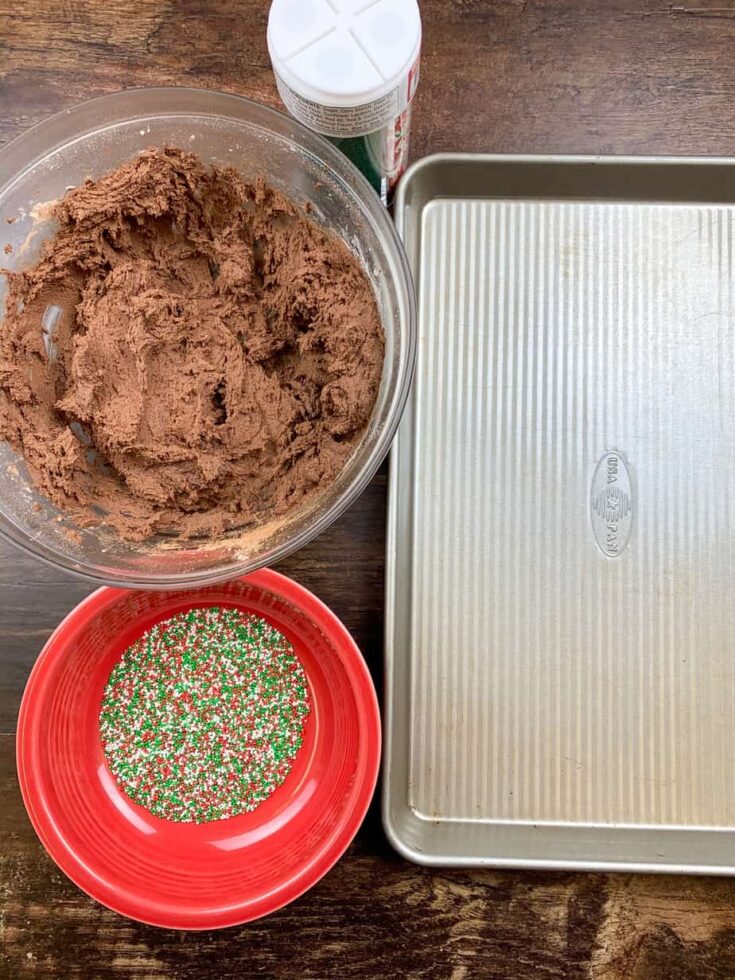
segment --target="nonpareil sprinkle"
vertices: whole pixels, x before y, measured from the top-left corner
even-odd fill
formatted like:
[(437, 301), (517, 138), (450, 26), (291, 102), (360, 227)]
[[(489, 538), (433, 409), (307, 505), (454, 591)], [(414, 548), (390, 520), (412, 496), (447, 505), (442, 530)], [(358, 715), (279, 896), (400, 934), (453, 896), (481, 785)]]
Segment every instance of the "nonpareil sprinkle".
[(255, 809), (285, 781), (302, 742), (305, 720), (311, 708), (305, 673), (288, 640), (264, 619), (230, 608), (206, 607), (179, 613), (150, 628), (124, 652), (107, 681), (100, 714), (100, 736), (107, 763), (118, 783), (128, 796), (153, 814), (172, 821), (200, 823), (228, 818)]

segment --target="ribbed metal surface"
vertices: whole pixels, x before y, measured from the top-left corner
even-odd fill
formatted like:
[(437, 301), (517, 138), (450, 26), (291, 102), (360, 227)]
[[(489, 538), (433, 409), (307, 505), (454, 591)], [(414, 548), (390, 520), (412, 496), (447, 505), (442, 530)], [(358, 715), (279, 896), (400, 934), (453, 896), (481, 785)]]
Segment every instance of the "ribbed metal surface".
[[(552, 861), (560, 855), (535, 832), (525, 854), (520, 826), (538, 824), (722, 828), (735, 827), (735, 383), (734, 210), (731, 205), (556, 200), (545, 198), (481, 200), (441, 197), (424, 202), (414, 226), (421, 332), (413, 405), (401, 432), (394, 467), (393, 543), (403, 553), (389, 584), (403, 624), (393, 636), (392, 671), (406, 674), (388, 706), (391, 713), (410, 711), (403, 729), (390, 742), (394, 803), (403, 793), (413, 821), (443, 827), (446, 857), (462, 856), (465, 822), (517, 828), (510, 856)], [(411, 846), (432, 855), (420, 834)], [(492, 858), (488, 844), (476, 856)]]

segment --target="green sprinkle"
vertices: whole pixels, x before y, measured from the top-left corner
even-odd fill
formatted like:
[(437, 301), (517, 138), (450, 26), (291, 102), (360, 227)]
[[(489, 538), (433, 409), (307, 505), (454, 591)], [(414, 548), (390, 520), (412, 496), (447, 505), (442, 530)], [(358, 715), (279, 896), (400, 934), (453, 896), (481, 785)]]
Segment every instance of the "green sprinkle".
[(179, 613), (149, 629), (125, 651), (108, 678), (100, 714), (100, 734), (106, 761), (119, 785), (133, 801), (159, 817), (173, 821), (202, 823), (231, 817), (254, 810), (283, 783), (302, 744), (304, 724), (311, 708), (305, 673), (288, 640), (266, 620), (231, 608), (205, 607)]

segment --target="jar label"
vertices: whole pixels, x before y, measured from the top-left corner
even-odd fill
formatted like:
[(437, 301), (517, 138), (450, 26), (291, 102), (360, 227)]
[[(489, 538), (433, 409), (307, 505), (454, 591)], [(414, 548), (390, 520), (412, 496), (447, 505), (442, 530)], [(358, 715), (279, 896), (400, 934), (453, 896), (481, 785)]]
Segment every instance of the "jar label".
[(418, 57), (400, 84), (389, 92), (370, 102), (356, 106), (329, 106), (306, 99), (293, 90), (276, 71), (276, 80), (279, 93), (288, 111), (300, 122), (313, 130), (327, 136), (342, 138), (366, 135), (387, 126), (393, 126), (397, 117), (406, 109), (416, 90), (419, 76), (419, 59)]

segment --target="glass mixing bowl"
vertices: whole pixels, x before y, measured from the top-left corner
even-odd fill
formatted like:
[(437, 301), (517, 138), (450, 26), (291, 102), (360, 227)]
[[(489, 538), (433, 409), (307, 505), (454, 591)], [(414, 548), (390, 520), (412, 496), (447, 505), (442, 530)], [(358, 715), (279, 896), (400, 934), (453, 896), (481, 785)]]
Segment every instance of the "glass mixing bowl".
[[(54, 232), (43, 206), (86, 179), (111, 171), (147, 147), (173, 145), (193, 150), (206, 162), (235, 166), (246, 178), (261, 175), (300, 204), (311, 204), (314, 219), (344, 239), (361, 261), (375, 290), (385, 334), (386, 350), (381, 383), (372, 418), (360, 442), (335, 483), (275, 526), (227, 534), (213, 540), (187, 541), (161, 536), (142, 543), (129, 543), (108, 527), (80, 528), (34, 488), (22, 459), (5, 444), (0, 444), (0, 533), (35, 557), (101, 583), (160, 589), (211, 584), (238, 576), (275, 561), (304, 545), (331, 524), (361, 493), (387, 453), (408, 395), (415, 355), (416, 319), (412, 280), (403, 248), (387, 212), (360, 172), (328, 142), (285, 115), (237, 96), (196, 89), (159, 88), (132, 90), (93, 100), (44, 120), (0, 150), (0, 257), (7, 268), (21, 268), (35, 260), (41, 242)], [(6, 279), (0, 275), (0, 311), (4, 310)]]

